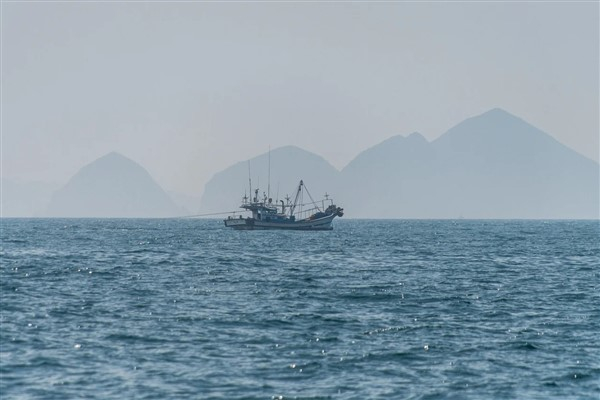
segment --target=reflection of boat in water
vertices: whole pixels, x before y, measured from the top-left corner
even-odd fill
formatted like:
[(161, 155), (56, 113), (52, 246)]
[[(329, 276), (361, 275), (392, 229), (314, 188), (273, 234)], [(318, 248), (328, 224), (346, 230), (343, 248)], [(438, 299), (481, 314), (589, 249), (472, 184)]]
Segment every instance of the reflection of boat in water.
[[(240, 230), (269, 229), (302, 230), (333, 230), (332, 221), (336, 216), (343, 217), (343, 209), (336, 206), (326, 193), (324, 200), (320, 200), (321, 208), (319, 202), (315, 202), (301, 179), (297, 189), (294, 202), (290, 203), (290, 198), (286, 196), (286, 201), (281, 199), (280, 204), (274, 203), (265, 193), (261, 201), (258, 197), (259, 189), (256, 189), (254, 198), (250, 199), (244, 196), (241, 208), (252, 212), (252, 216), (247, 218), (230, 216), (224, 220), (225, 226)], [(309, 196), (311, 202), (303, 204), (304, 192)]]

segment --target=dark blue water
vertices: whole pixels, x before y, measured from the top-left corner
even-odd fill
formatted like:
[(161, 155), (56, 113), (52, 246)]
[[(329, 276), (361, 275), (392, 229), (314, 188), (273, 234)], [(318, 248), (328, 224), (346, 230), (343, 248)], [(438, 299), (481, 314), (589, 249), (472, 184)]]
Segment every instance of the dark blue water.
[(378, 221), (336, 220), (334, 232), (240, 232), (228, 230), (214, 220), (2, 220), (0, 395), (3, 399), (247, 398), (358, 399), (376, 398), (535, 399), (598, 399), (600, 395), (600, 224), (596, 221)]

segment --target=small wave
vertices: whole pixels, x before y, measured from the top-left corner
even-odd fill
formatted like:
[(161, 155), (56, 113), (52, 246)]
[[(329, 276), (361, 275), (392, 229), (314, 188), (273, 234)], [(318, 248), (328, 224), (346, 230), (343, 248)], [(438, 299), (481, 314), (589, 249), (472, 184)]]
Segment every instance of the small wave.
[(534, 351), (537, 350), (541, 349), (541, 346), (537, 344), (529, 342), (521, 342), (513, 345), (512, 347), (518, 350)]
[(398, 327), (392, 327), (378, 328), (376, 329), (363, 332), (363, 334), (368, 335), (384, 334), (389, 333), (401, 332), (411, 330), (415, 328), (413, 327), (405, 326), (402, 326)]
[[(538, 229), (539, 223), (475, 222), (452, 224), (441, 221), (353, 221), (321, 236), (263, 232), (256, 235), (226, 230), (218, 221), (160, 222), (140, 220), (104, 221), (78, 220), (76, 229), (57, 230), (56, 221), (38, 221), (30, 228), (25, 242), (3, 242), (0, 288), (2, 292), (2, 338), (1, 373), (8, 378), (3, 397), (97, 398), (101, 394), (114, 398), (265, 398), (275, 394), (293, 398), (425, 398), (429, 397), (480, 398), (541, 398), (598, 398), (596, 337), (600, 329), (597, 316), (598, 269), (581, 267), (598, 265), (597, 225), (576, 222), (565, 241), (564, 229)], [(21, 232), (25, 221), (13, 226), (6, 222), (6, 237), (25, 239)], [(54, 386), (47, 382), (55, 377), (68, 383)], [(77, 235), (96, 240), (80, 242)]]
[(164, 339), (156, 337), (148, 336), (143, 336), (131, 334), (114, 333), (106, 336), (105, 335), (105, 339), (111, 342), (115, 341), (120, 342), (133, 342), (154, 343), (164, 343), (168, 341)]

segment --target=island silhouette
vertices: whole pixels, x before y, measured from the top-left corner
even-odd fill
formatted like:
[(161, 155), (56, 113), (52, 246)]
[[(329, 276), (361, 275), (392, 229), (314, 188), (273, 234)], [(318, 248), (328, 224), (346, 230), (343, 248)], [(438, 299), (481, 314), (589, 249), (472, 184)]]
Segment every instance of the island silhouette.
[[(296, 147), (287, 146), (271, 151), (271, 189), (274, 183), (279, 186), (279, 199), (291, 192), (301, 178), (319, 198), (327, 191), (346, 211), (348, 218), (440, 218), (595, 219), (599, 217), (599, 165), (558, 142), (548, 134), (504, 110), (497, 108), (461, 122), (436, 139), (430, 142), (417, 132), (407, 136), (397, 135), (360, 153), (339, 172), (321, 157)], [(235, 209), (248, 187), (248, 161), (242, 161), (216, 174), (206, 185), (200, 209), (204, 212)], [(266, 153), (249, 160), (254, 183), (260, 174), (262, 180), (261, 188), (265, 189), (269, 154)]]
[[(284, 146), (232, 165), (214, 175), (205, 186), (201, 200), (192, 213), (205, 214), (237, 210), (244, 195), (249, 195), (249, 174), (254, 189), (259, 188), (275, 200), (283, 200), (287, 194), (292, 195), (301, 178), (316, 199), (328, 193), (344, 209), (348, 218), (428, 218), (571, 219), (599, 219), (599, 165), (560, 143), (551, 136), (518, 117), (497, 108), (461, 122), (431, 142), (416, 132), (406, 135), (396, 135), (360, 153), (340, 171), (320, 156), (295, 146)], [(178, 206), (141, 165), (113, 151), (83, 167), (62, 187), (55, 191), (43, 215), (53, 217), (174, 217), (190, 213)], [(7, 204), (22, 204), (15, 190)], [(267, 181), (270, 157), (270, 189)], [(10, 215), (10, 210), (5, 209), (5, 215)]]
[(154, 180), (144, 168), (132, 160), (116, 152), (112, 152), (83, 167), (71, 178), (67, 184), (54, 193), (47, 209), (47, 216), (56, 217), (168, 217), (181, 215), (181, 211), (169, 196)]

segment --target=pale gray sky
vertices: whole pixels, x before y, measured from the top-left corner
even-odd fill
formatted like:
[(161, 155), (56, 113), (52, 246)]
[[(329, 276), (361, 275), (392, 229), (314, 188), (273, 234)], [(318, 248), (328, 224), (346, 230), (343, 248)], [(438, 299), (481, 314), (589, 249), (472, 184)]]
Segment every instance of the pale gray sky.
[(340, 169), (362, 150), (394, 135), (418, 131), (431, 141), (464, 119), (498, 106), (521, 117), (587, 157), (599, 161), (599, 3), (487, 3), (130, 3), (38, 3), (2, 3), (2, 177), (20, 181), (65, 182), (82, 166), (114, 149), (142, 164), (165, 189), (198, 195), (210, 176), (233, 163), (289, 143), (320, 154)]

